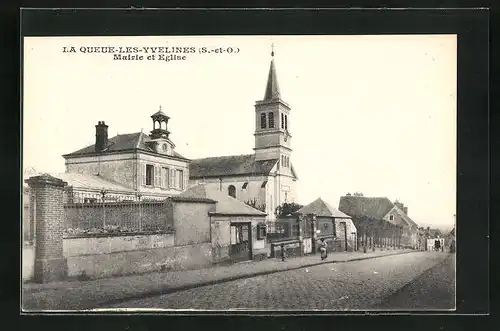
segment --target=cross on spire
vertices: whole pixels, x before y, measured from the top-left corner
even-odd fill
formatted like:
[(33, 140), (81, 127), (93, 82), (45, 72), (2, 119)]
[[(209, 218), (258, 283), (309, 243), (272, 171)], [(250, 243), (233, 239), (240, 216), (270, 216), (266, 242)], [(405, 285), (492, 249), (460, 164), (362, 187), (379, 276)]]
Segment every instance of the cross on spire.
[(272, 43), (271, 46), (272, 49), (271, 56), (274, 57), (274, 43)]

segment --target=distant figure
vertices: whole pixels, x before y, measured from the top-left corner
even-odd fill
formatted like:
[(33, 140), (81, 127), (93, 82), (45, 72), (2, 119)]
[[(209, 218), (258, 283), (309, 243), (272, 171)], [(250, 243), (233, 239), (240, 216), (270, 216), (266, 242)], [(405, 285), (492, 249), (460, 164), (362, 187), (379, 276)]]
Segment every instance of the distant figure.
[(325, 260), (327, 257), (327, 244), (324, 239), (321, 239), (320, 242), (319, 247), (321, 254), (321, 260)]
[(435, 240), (434, 249), (434, 250), (439, 252), (441, 249), (441, 245), (439, 240)]

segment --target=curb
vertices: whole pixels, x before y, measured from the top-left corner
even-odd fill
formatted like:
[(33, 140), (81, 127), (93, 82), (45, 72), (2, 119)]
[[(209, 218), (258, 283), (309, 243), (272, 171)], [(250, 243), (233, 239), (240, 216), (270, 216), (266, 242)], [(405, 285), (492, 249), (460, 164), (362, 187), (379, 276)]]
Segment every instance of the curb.
[[(137, 294), (105, 301), (97, 304), (98, 307), (105, 308), (101, 306), (119, 303), (125, 301), (141, 299), (149, 297), (164, 295), (202, 287), (208, 286), (239, 280), (272, 274), (282, 272), (294, 270), (326, 264), (342, 263), (379, 258), (396, 255), (406, 254), (416, 252), (414, 251), (409, 251), (405, 252), (400, 252), (378, 256), (365, 257), (355, 258), (343, 261), (323, 261), (284, 269), (274, 270), (270, 270), (228, 277), (194, 284), (182, 285), (175, 287), (171, 287), (165, 286), (158, 289), (144, 292)], [(91, 311), (95, 309), (96, 303), (93, 303), (94, 308), (82, 308)]]

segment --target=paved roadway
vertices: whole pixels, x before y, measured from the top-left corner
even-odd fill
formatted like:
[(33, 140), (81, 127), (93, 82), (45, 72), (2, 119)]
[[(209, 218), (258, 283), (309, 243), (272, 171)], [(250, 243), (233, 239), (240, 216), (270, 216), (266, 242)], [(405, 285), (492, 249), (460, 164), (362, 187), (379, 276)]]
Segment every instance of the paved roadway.
[(124, 302), (111, 306), (107, 304), (106, 308), (150, 308), (220, 310), (243, 309), (302, 310), (332, 310), (415, 309), (452, 309), (454, 304), (454, 255), (448, 253), (430, 252), (413, 252), (411, 253), (351, 262), (326, 264), (313, 267), (287, 271), (187, 290), (174, 293)]

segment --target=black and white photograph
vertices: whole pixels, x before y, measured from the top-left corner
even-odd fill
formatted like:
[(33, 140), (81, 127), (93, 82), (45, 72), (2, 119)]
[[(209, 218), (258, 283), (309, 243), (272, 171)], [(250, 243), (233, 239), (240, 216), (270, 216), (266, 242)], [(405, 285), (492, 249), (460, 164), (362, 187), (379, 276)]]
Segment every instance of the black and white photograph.
[(454, 311), (456, 307), (456, 243), (457, 149), (457, 34), (389, 34), (369, 35), (48, 36), (23, 38), (22, 155), (22, 311), (37, 312), (251, 311)]

